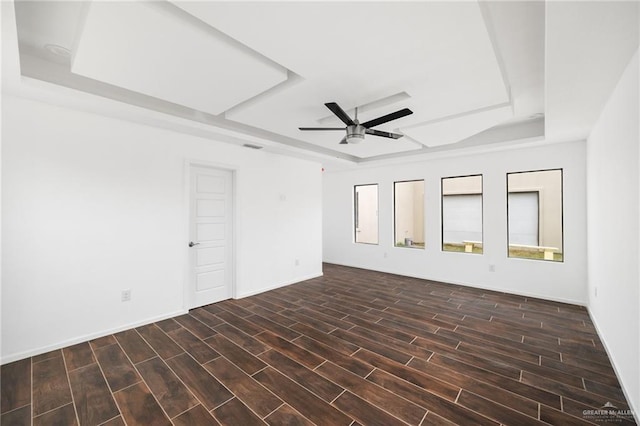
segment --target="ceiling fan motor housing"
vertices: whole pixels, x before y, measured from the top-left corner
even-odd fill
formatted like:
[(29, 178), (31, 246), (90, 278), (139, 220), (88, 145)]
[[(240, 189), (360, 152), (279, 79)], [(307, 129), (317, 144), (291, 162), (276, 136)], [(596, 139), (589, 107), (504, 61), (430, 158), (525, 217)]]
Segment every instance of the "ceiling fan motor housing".
[(346, 141), (349, 143), (358, 143), (364, 140), (365, 134), (365, 127), (359, 124), (351, 125), (347, 126), (347, 130)]

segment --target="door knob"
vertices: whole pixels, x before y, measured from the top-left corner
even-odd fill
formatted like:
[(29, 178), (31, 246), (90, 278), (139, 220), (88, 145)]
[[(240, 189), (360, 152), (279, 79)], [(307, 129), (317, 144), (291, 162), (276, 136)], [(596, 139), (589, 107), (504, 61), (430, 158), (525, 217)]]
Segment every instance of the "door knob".
[(190, 243), (189, 241), (189, 247), (191, 247), (201, 244), (199, 243), (195, 243), (191, 241)]

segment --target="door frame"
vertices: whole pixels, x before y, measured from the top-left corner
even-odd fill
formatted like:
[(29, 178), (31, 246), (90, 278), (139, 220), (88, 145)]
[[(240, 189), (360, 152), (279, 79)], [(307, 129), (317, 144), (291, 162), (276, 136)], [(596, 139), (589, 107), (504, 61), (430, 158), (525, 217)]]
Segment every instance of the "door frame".
[(227, 171), (231, 173), (232, 179), (232, 207), (233, 213), (230, 219), (232, 226), (231, 244), (232, 244), (230, 265), (231, 279), (231, 287), (230, 291), (232, 299), (236, 299), (237, 291), (236, 281), (237, 273), (237, 231), (238, 225), (237, 192), (238, 166), (231, 164), (195, 159), (185, 159), (184, 163), (183, 178), (183, 237), (180, 242), (183, 246), (183, 301), (182, 305), (185, 312), (193, 308), (190, 301), (191, 291), (190, 287), (191, 283), (190, 252), (188, 245), (190, 240), (191, 202), (191, 172), (194, 167), (201, 167)]

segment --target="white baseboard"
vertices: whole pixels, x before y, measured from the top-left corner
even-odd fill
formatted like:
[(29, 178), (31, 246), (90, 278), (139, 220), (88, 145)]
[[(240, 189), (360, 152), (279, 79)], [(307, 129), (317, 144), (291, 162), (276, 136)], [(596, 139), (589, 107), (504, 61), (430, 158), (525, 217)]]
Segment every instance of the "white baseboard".
[[(11, 362), (38, 355), (48, 352), (91, 340), (126, 330), (188, 313), (188, 309), (182, 309), (176, 311), (132, 323), (127, 324), (111, 329), (76, 337), (49, 345), (36, 348), (30, 350), (12, 354), (5, 356), (0, 359), (0, 366)], [(311, 279), (323, 276), (322, 272), (300, 277), (271, 286), (245, 293), (238, 294), (234, 297), (239, 299), (300, 282)]]
[(26, 351), (5, 356), (0, 359), (0, 365), (2, 365), (15, 361), (34, 356), (73, 345), (109, 335), (144, 325), (170, 318), (187, 313), (189, 311), (183, 309), (151, 318), (110, 329), (77, 337), (45, 346)]
[(629, 395), (625, 388), (624, 383), (621, 379), (622, 376), (618, 370), (616, 364), (613, 362), (614, 358), (611, 353), (610, 349), (598, 324), (595, 317), (592, 315), (591, 310), (587, 306), (587, 310), (593, 324), (606, 352), (624, 395), (633, 413), (636, 423), (640, 425), (640, 406), (638, 407), (634, 406), (634, 401)]
[(587, 307), (587, 302), (578, 300), (559, 298), (540, 294), (525, 292), (513, 291), (509, 289), (480, 285), (473, 283), (447, 279), (447, 280), (426, 276), (395, 271), (382, 268), (375, 268), (366, 267), (327, 260), (323, 260), (324, 263), (333, 264), (342, 266), (368, 270), (402, 276), (438, 282), (446, 284), (458, 285), (478, 289), (526, 297), (528, 297), (562, 303)]
[(309, 275), (296, 278), (292, 280), (285, 281), (275, 285), (252, 291), (236, 294), (234, 298), (239, 299), (255, 295), (286, 286), (304, 281), (311, 279), (316, 278), (323, 276), (322, 272), (318, 273), (310, 274)]

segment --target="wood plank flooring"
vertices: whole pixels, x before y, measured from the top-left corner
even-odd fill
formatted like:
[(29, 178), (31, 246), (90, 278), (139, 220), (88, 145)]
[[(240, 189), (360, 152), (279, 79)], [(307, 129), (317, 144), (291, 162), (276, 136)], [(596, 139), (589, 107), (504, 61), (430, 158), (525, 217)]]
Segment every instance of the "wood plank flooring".
[[(582, 414), (610, 403), (622, 410), (629, 407), (585, 308), (576, 306), (327, 264), (324, 276), (240, 300), (231, 300), (199, 308), (184, 315), (1, 366), (1, 425), (339, 425), (452, 425), (607, 424)], [(635, 424), (631, 417), (608, 419), (614, 424)]]

